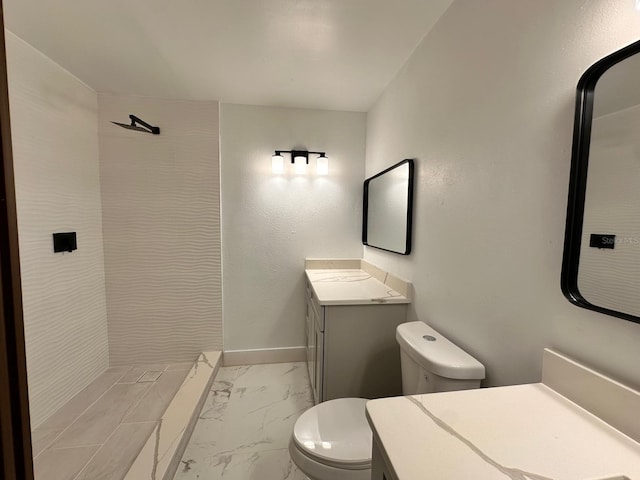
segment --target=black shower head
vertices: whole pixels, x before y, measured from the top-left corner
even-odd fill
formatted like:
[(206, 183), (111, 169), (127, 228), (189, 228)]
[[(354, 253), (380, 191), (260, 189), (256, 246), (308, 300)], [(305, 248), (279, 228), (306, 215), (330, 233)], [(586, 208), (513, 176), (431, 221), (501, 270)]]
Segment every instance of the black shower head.
[[(127, 129), (149, 133), (157, 135), (160, 133), (160, 128), (151, 125), (145, 122), (137, 117), (133, 115), (128, 115), (131, 120), (131, 124), (126, 124), (118, 122), (110, 122)], [(140, 123), (143, 127), (136, 125), (136, 123)]]
[(147, 133), (152, 133), (147, 130), (147, 129), (134, 125), (127, 124), (116, 122), (110, 122), (112, 123), (120, 126), (124, 128), (133, 130), (138, 131), (146, 132)]

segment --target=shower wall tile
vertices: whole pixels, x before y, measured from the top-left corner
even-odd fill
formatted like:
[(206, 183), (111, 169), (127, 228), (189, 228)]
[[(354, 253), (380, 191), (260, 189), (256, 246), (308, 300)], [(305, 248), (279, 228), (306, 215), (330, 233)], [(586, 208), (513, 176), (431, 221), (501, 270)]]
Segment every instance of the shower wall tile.
[[(32, 427), (36, 427), (108, 367), (107, 317), (103, 255), (102, 212), (99, 175), (98, 106), (97, 94), (68, 72), (10, 32), (6, 32), (6, 40), (13, 154), (15, 169), (17, 207), (30, 408)], [(78, 249), (71, 253), (53, 253), (52, 232), (76, 231)]]
[[(218, 102), (167, 100), (99, 93), (100, 172), (110, 361), (112, 365), (194, 361), (201, 351), (222, 350), (220, 207)], [(129, 113), (160, 127), (160, 136), (128, 130), (112, 125), (112, 121), (127, 122)]]

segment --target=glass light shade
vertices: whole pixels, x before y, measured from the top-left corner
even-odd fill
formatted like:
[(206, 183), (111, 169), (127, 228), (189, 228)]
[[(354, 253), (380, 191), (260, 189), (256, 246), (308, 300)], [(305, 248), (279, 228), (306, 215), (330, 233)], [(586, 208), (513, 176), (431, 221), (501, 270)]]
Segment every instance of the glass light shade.
[(329, 166), (328, 159), (326, 156), (322, 155), (317, 160), (317, 164), (316, 168), (318, 176), (319, 175), (327, 175), (329, 170)]
[(302, 174), (306, 173), (307, 162), (307, 158), (303, 156), (296, 156), (294, 159), (294, 164), (296, 173), (298, 174)]
[(282, 174), (284, 171), (284, 160), (282, 156), (280, 155), (273, 155), (272, 158), (272, 173), (277, 174)]

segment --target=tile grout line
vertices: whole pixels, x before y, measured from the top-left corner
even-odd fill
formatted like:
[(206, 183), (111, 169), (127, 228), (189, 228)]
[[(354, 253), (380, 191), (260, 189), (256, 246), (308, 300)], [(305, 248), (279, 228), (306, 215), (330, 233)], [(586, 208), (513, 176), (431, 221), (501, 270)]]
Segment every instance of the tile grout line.
[[(118, 425), (109, 435), (96, 451), (88, 460), (83, 466), (78, 473), (72, 480), (77, 480), (86, 469), (91, 462), (98, 454), (104, 446), (115, 433), (118, 429), (121, 426), (126, 423), (124, 421), (120, 421)], [(127, 422), (128, 425), (147, 423), (156, 423), (150, 434), (154, 431), (158, 424), (158, 420), (151, 420), (153, 421), (141, 422)], [(137, 406), (140, 401), (146, 396), (151, 389), (151, 387), (149, 387), (146, 392), (142, 395), (140, 399), (134, 403), (134, 406)], [(124, 419), (130, 412), (132, 407), (125, 412), (122, 418)], [(121, 376), (118, 380), (122, 379), (131, 369), (136, 367), (130, 367), (130, 369)], [(111, 389), (119, 381), (116, 381), (107, 391)], [(165, 372), (166, 368), (168, 368), (168, 364), (163, 371), (161, 372)], [(131, 383), (119, 383), (123, 385)], [(152, 382), (148, 382), (155, 384), (156, 381)], [(135, 457), (133, 462), (135, 462)], [(129, 468), (132, 466), (130, 464)], [(139, 382), (132, 382), (137, 383)]]
[(71, 446), (55, 448), (51, 448), (50, 450), (56, 450), (54, 451), (64, 450), (68, 450), (77, 448), (92, 447), (99, 447), (103, 444), (87, 444), (85, 445)]
[[(34, 461), (47, 450), (53, 450), (51, 447), (60, 437), (62, 435), (85, 413), (109, 391), (113, 386), (117, 384), (118, 380), (124, 377), (124, 375), (133, 367), (129, 367), (129, 370), (126, 371), (119, 377), (93, 402), (86, 408), (68, 425), (45, 447), (42, 450), (38, 455), (33, 458)], [(105, 371), (101, 375), (107, 372)], [(107, 369), (113, 367), (108, 367)], [(74, 399), (72, 398), (70, 401)]]
[[(147, 390), (134, 404), (131, 408), (127, 410), (120, 424), (129, 423), (127, 424), (136, 423), (145, 423), (143, 422), (127, 422), (125, 421), (128, 416), (142, 401), (151, 391), (153, 387), (162, 376), (166, 373), (168, 373), (166, 369), (172, 364), (167, 364), (161, 376), (157, 379), (152, 382), (135, 382), (138, 383), (150, 383), (151, 385)], [(178, 387), (178, 388), (169, 401), (169, 404), (175, 396), (186, 379), (189, 372), (186, 372), (181, 384)], [(163, 412), (158, 419), (149, 421), (159, 421), (162, 416)], [(168, 403), (166, 408), (165, 406), (165, 412), (168, 405)], [(144, 375), (143, 373), (140, 378)]]
[[(103, 443), (80, 445), (67, 446), (56, 448), (52, 447), (58, 439), (74, 425), (76, 424), (81, 417), (106, 395), (117, 385), (130, 385), (142, 382), (119, 382), (134, 368), (146, 367), (145, 365), (135, 366), (130, 366), (120, 375), (115, 377), (114, 379), (100, 395), (84, 409), (77, 414), (74, 419), (59, 432), (51, 441), (47, 442), (40, 452), (33, 459), (34, 463), (44, 452), (51, 452), (57, 450), (67, 450), (75, 448), (94, 447), (98, 447), (92, 456), (87, 460), (73, 479), (74, 480), (78, 479), (118, 429), (122, 425), (131, 425), (147, 423), (155, 423), (154, 429), (157, 427), (158, 419), (145, 421), (125, 422), (124, 420), (140, 403), (149, 393), (157, 381), (157, 379), (151, 382), (146, 382), (149, 386), (141, 397), (136, 400), (126, 411), (118, 424), (108, 436)], [(152, 369), (161, 372), (161, 376), (168, 372), (173, 363), (166, 363), (162, 369)], [(111, 368), (117, 368), (122, 366), (109, 367), (95, 378), (97, 379)], [(184, 371), (184, 377), (188, 376), (188, 371)], [(146, 372), (143, 372), (138, 379), (142, 377)], [(174, 371), (182, 373), (180, 369)]]
[[(80, 476), (86, 469), (91, 462), (93, 460), (108, 441), (115, 433), (118, 428), (123, 423), (120, 423), (107, 438), (104, 443), (100, 445), (100, 446), (87, 462), (83, 466), (76, 476), (71, 480), (76, 480), (80, 478)], [(157, 427), (157, 421), (153, 422), (138, 422), (141, 423), (156, 423)], [(155, 429), (155, 425), (151, 432), (152, 434)]]
[[(124, 422), (124, 420), (128, 415), (142, 400), (150, 391), (157, 381), (158, 380), (151, 382), (144, 382), (152, 384), (142, 396), (126, 411), (118, 425), (109, 435), (87, 462), (83, 466), (76, 476), (71, 480), (78, 480), (83, 472), (84, 472), (91, 462), (98, 454), (104, 446), (115, 433), (119, 427), (125, 424), (130, 425), (149, 423), (154, 423), (155, 425), (149, 435), (153, 434), (159, 422), (159, 419), (143, 422)], [(127, 473), (132, 466), (140, 452), (138, 452), (127, 469)], [(162, 371), (164, 374), (169, 365), (168, 363)], [(143, 443), (144, 445), (148, 439), (148, 436)], [(121, 380), (128, 371), (120, 378)], [(143, 373), (139, 378), (145, 374)], [(119, 383), (124, 384), (128, 383)]]
[[(149, 393), (153, 387), (155, 385), (156, 381), (152, 382), (144, 382), (147, 383), (151, 383), (151, 384), (140, 398), (133, 403), (130, 407), (124, 414), (121, 421), (120, 420), (119, 425), (123, 424), (124, 423), (136, 423), (134, 422), (126, 422), (124, 421), (127, 417), (139, 404)], [(138, 383), (140, 382), (135, 382)]]
[[(126, 411), (118, 425), (109, 435), (96, 451), (87, 461), (82, 467), (76, 476), (71, 480), (78, 480), (82, 474), (93, 460), (116, 432), (120, 426), (125, 425), (123, 424), (131, 425), (147, 423), (153, 423), (155, 424), (149, 435), (153, 434), (157, 427), (160, 419), (157, 419), (144, 422), (124, 422), (124, 420), (129, 414), (142, 400), (149, 392), (153, 386), (158, 380), (151, 382), (144, 382), (151, 384), (145, 393)], [(138, 452), (127, 469), (127, 473), (135, 461), (140, 452)], [(170, 364), (167, 364), (163, 370), (160, 370), (165, 374)], [(122, 379), (129, 371), (128, 369), (118, 380)], [(111, 389), (115, 384), (118, 384), (117, 380), (107, 391)], [(131, 383), (119, 383), (120, 385), (133, 384)], [(147, 437), (143, 443), (143, 447), (148, 439)], [(134, 366), (129, 369), (136, 368)], [(145, 374), (143, 373), (139, 378)], [(107, 393), (106, 390), (103, 395)], [(135, 383), (140, 383), (138, 382), (132, 382)], [(99, 400), (97, 398), (96, 402)], [(60, 435), (63, 433), (62, 431)]]

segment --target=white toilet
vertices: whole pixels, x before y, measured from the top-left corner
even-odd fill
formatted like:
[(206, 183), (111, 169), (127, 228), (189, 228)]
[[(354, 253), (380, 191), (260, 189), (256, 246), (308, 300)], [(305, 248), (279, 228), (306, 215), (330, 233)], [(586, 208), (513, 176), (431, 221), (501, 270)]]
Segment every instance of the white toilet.
[[(323, 402), (305, 411), (296, 421), (289, 448), (291, 457), (300, 470), (312, 480), (370, 480), (371, 472), (372, 433), (365, 416), (365, 405), (368, 399), (356, 398), (343, 398)], [(486, 373), (483, 365), (423, 322), (409, 322), (397, 326), (396, 339), (400, 346), (403, 394), (408, 395), (478, 388)]]

